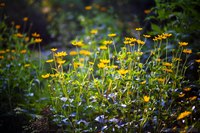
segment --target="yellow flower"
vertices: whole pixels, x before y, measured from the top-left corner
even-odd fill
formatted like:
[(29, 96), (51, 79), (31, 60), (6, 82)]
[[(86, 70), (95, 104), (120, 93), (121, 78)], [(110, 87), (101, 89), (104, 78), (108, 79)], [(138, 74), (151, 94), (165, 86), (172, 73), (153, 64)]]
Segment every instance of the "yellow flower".
[(184, 97), (185, 95), (185, 94), (181, 92), (179, 95), (179, 97)]
[(143, 28), (137, 28), (134, 30), (139, 31), (143, 30), (141, 29)]
[(157, 81), (161, 83), (164, 83), (165, 82), (165, 78), (158, 78)]
[(25, 64), (24, 67), (30, 67), (30, 64)]
[(98, 68), (105, 68), (107, 66), (103, 63), (99, 63), (98, 65), (97, 63)]
[(110, 60), (104, 59), (100, 59), (101, 64), (102, 63), (107, 64), (111, 61)]
[(117, 35), (114, 33), (110, 33), (112, 34), (108, 34), (108, 37), (115, 37)]
[(194, 61), (198, 62), (196, 63), (200, 63), (200, 59)]
[(37, 38), (33, 41), (35, 41), (35, 43), (39, 43), (43, 41), (42, 40), (41, 38)]
[(0, 50), (0, 54), (3, 54), (7, 52), (4, 50)]
[(173, 58), (174, 61), (182, 61), (182, 59), (180, 58)]
[(63, 60), (59, 59), (58, 61), (57, 59), (57, 63), (60, 65), (64, 64), (65, 62), (65, 60)]
[(99, 48), (102, 50), (106, 50), (107, 48), (107, 46), (100, 46)]
[(167, 72), (172, 73), (174, 71), (171, 69), (164, 68), (163, 70)]
[(0, 2), (0, 7), (5, 7), (5, 3), (3, 1), (1, 4)]
[(151, 13), (151, 10), (146, 9), (145, 11), (144, 9), (144, 13), (147, 14)]
[(97, 29), (93, 29), (89, 32), (92, 34), (97, 34), (98, 32), (98, 30)]
[(13, 50), (10, 51), (13, 53), (17, 52), (13, 49)]
[(57, 51), (57, 48), (52, 48), (51, 51), (53, 52)]
[(60, 75), (57, 73), (55, 74), (50, 74), (51, 77), (58, 77)]
[(78, 54), (78, 52), (74, 51), (70, 51), (69, 55), (73, 56)]
[(4, 56), (0, 56), (0, 59), (4, 59)]
[(145, 44), (145, 42), (141, 40), (137, 40), (137, 42), (140, 46), (140, 44), (143, 45)]
[(159, 58), (157, 58), (156, 61), (159, 62), (162, 60)]
[(197, 96), (193, 96), (188, 98), (190, 99), (188, 100), (192, 101), (197, 99)]
[(50, 76), (49, 72), (48, 74), (42, 75), (40, 76), (45, 79), (49, 77)]
[(105, 45), (109, 45), (113, 43), (114, 42), (110, 40), (107, 40), (103, 41), (104, 46)]
[(185, 49), (184, 48), (183, 53), (187, 54), (191, 54), (192, 52), (193, 51), (189, 49)]
[(118, 73), (122, 75), (126, 75), (124, 74), (128, 73), (128, 70), (123, 69), (119, 69), (121, 70), (118, 70)]
[(168, 67), (172, 67), (172, 63), (167, 62), (163, 62), (163, 65)]
[(139, 83), (142, 84), (142, 85), (146, 83), (146, 80), (145, 80), (142, 82)]
[(60, 52), (58, 52), (54, 55), (57, 57), (63, 57), (67, 55), (68, 54), (64, 51)]
[(191, 112), (189, 111), (185, 111), (180, 114), (179, 115), (177, 118), (177, 120), (183, 119), (184, 118), (191, 114)]
[(150, 98), (149, 96), (144, 96), (143, 98), (144, 102), (149, 102)]
[(15, 27), (16, 29), (20, 29), (22, 27), (20, 25), (16, 25)]
[(31, 34), (33, 35), (31, 36), (36, 37), (40, 37), (40, 34), (39, 34), (35, 32)]
[(29, 41), (29, 37), (25, 37), (25, 39), (24, 39), (27, 43)]
[(20, 51), (21, 54), (25, 54), (27, 52), (25, 49), (23, 50)]
[(81, 50), (78, 52), (82, 55), (88, 56), (91, 55), (91, 52), (86, 50)]
[(49, 59), (51, 60), (47, 60), (46, 63), (50, 63), (53, 62), (53, 59)]
[(150, 38), (152, 36), (150, 35), (144, 35), (146, 34), (142, 35), (146, 38)]
[(94, 62), (89, 62), (90, 65), (94, 65)]
[(112, 65), (108, 67), (112, 69), (112, 68), (115, 69), (119, 67), (116, 65)]
[(70, 43), (72, 43), (72, 45), (76, 46), (81, 47), (85, 45), (83, 42), (84, 41), (78, 41), (74, 40)]
[(23, 34), (19, 33), (15, 34), (16, 37), (22, 38), (23, 36)]
[(190, 91), (192, 89), (189, 87), (187, 87), (182, 90), (186, 91)]
[(92, 8), (92, 6), (85, 6), (85, 10), (91, 10)]
[(79, 58), (79, 62), (84, 62), (85, 59), (83, 58)]
[(28, 21), (28, 17), (25, 17), (24, 16), (23, 21)]
[(188, 44), (188, 42), (179, 42), (179, 45), (182, 46), (187, 46)]
[(143, 52), (139, 51), (135, 51), (134, 53), (136, 56), (140, 56), (143, 55)]
[(74, 62), (73, 64), (74, 68), (77, 68), (83, 66), (83, 64), (78, 62)]

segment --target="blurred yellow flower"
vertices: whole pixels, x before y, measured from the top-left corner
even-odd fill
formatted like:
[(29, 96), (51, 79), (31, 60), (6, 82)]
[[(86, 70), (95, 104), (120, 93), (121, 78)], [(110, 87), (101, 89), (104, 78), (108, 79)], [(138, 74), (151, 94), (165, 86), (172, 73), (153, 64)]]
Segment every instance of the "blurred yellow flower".
[(110, 60), (104, 59), (100, 59), (101, 64), (102, 63), (107, 64), (111, 61)]
[(191, 54), (192, 52), (193, 51), (189, 49), (185, 49), (184, 48), (183, 53), (187, 54)]
[(17, 37), (20, 38), (24, 37), (23, 36), (23, 34), (19, 33), (18, 33), (14, 35)]
[(184, 97), (186, 95), (184, 93), (180, 93), (179, 96), (180, 97)]
[(78, 54), (78, 52), (74, 51), (70, 51), (69, 55), (73, 56)]
[(53, 52), (57, 51), (57, 48), (52, 48), (51, 51)]
[(186, 91), (190, 91), (192, 89), (189, 87), (187, 87), (182, 90)]
[(142, 85), (143, 85), (147, 82), (146, 81), (146, 80), (143, 81), (139, 83)]
[(182, 59), (180, 58), (173, 58), (174, 61), (182, 61)]
[(102, 50), (106, 50), (107, 48), (107, 46), (100, 46), (99, 48)]
[(200, 59), (194, 61), (198, 62), (196, 63), (200, 63)]
[(188, 98), (190, 99), (188, 100), (192, 101), (197, 99), (197, 96), (193, 96)]
[(74, 68), (82, 67), (83, 65), (83, 64), (78, 62), (74, 62), (73, 64)]
[(89, 32), (92, 34), (97, 34), (98, 32), (98, 30), (97, 29), (93, 29)]
[(25, 17), (24, 16), (23, 21), (28, 21), (28, 17)]
[(144, 29), (142, 28), (135, 28), (136, 31), (140, 31)]
[(64, 60), (57, 60), (57, 63), (60, 65), (64, 64), (66, 61)]
[(40, 76), (45, 79), (49, 77), (50, 76), (49, 72), (48, 74), (42, 75)]
[(35, 41), (35, 43), (39, 43), (43, 41), (42, 40), (41, 38), (37, 38), (33, 41)]
[(144, 35), (146, 34), (142, 35), (146, 38), (150, 38), (152, 36), (150, 35)]
[(7, 52), (4, 50), (0, 50), (0, 54), (3, 54)]
[(81, 47), (85, 45), (83, 42), (84, 41), (78, 41), (74, 40), (70, 42), (72, 43), (72, 45), (76, 46)]
[(94, 65), (94, 62), (89, 62), (90, 65)]
[(104, 46), (105, 45), (109, 45), (113, 43), (114, 42), (110, 40), (107, 40), (103, 41)]
[(91, 52), (86, 50), (81, 50), (78, 52), (82, 55), (88, 56), (91, 55)]
[(121, 75), (124, 75), (130, 71), (124, 69), (120, 69), (119, 71), (118, 69), (118, 73)]
[(145, 44), (145, 42), (141, 40), (137, 40), (137, 42), (140, 46), (140, 44), (143, 45)]
[(97, 63), (98, 68), (105, 68), (107, 66), (103, 63), (99, 63), (98, 65)]
[(4, 56), (0, 56), (0, 59), (4, 59)]
[(25, 54), (27, 52), (25, 49), (23, 50), (20, 51), (21, 54)]
[(172, 73), (174, 71), (171, 69), (163, 68), (163, 70), (167, 72)]
[(164, 83), (165, 82), (165, 78), (158, 78), (157, 81), (161, 83)]
[(143, 11), (145, 12), (143, 13), (147, 14), (151, 13), (151, 10), (147, 9)]
[(85, 10), (91, 10), (92, 8), (92, 6), (85, 6)]
[(30, 67), (30, 64), (25, 64), (24, 67), (27, 68), (25, 67)]
[(179, 45), (182, 46), (187, 46), (188, 44), (188, 42), (179, 42)]
[(117, 35), (114, 33), (110, 33), (112, 34), (108, 34), (108, 37), (115, 37)]
[(33, 34), (32, 32), (32, 37), (40, 37), (40, 34), (39, 34), (35, 32)]
[(172, 67), (172, 63), (167, 62), (163, 62), (163, 66)]
[(16, 29), (20, 29), (22, 27), (20, 25), (16, 25), (15, 27)]
[(184, 118), (191, 114), (191, 112), (189, 111), (185, 111), (180, 114), (179, 115), (177, 118), (177, 120), (183, 119)]
[(58, 52), (54, 55), (57, 57), (63, 57), (67, 55), (68, 54), (64, 51), (60, 51), (62, 52)]
[(149, 102), (150, 98), (150, 97), (145, 95), (143, 98), (144, 102)]
[(53, 59), (49, 59), (51, 60), (47, 60), (46, 63), (50, 63), (54, 61)]

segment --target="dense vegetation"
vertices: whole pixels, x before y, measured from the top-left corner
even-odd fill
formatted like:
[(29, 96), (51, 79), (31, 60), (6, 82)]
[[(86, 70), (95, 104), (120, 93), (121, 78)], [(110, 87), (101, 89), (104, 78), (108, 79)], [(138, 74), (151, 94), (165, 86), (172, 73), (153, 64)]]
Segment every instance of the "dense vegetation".
[[(0, 3), (1, 14), (0, 31), (0, 130), (4, 132), (107, 132), (119, 132), (123, 133), (142, 132), (199, 132), (200, 99), (200, 55), (198, 46), (199, 39), (194, 37), (199, 34), (199, 16), (196, 10), (199, 2), (195, 1), (187, 4), (187, 0), (179, 0), (175, 2), (168, 2), (161, 0), (156, 0), (153, 8), (144, 10), (144, 16), (130, 16), (132, 23), (126, 15), (122, 16), (120, 11), (121, 7), (128, 7), (133, 3), (129, 0), (112, 2), (101, 2), (98, 0), (86, 3), (79, 0), (72, 1), (68, 0), (59, 1), (53, 0), (49, 1), (36, 2), (36, 9), (42, 9), (48, 23), (47, 27), (48, 35), (31, 30), (31, 16), (23, 16), (20, 21), (13, 22), (5, 11), (9, 3)], [(27, 5), (33, 5), (34, 1), (28, 1)], [(191, 14), (196, 17), (190, 18)], [(144, 4), (146, 1), (139, 1)], [(145, 16), (145, 21), (141, 20)]]

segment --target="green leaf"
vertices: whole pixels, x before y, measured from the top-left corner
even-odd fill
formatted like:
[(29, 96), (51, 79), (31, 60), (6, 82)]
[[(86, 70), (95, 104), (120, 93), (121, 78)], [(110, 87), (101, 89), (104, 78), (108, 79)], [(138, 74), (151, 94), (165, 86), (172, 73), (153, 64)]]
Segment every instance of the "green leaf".
[(157, 25), (152, 23), (151, 26), (152, 30), (157, 32), (160, 33), (161, 31), (160, 27)]

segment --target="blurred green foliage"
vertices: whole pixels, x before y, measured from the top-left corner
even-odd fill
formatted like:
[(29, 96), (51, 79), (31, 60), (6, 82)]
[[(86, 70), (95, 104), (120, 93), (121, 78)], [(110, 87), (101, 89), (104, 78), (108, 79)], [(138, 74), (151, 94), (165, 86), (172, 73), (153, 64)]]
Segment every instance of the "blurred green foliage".
[(148, 21), (150, 20), (152, 29), (150, 33), (152, 34), (156, 34), (160, 33), (167, 32), (175, 33), (176, 37), (180, 40), (183, 40), (191, 43), (191, 47), (193, 47), (197, 49), (199, 49), (198, 45), (199, 45), (200, 40), (198, 36), (200, 32), (200, 24), (199, 26), (200, 20), (200, 15), (198, 11), (199, 7), (200, 8), (198, 0), (189, 1), (187, 0), (178, 0), (174, 1), (170, 0), (155, 0), (156, 4), (156, 6), (152, 9), (152, 13), (145, 19)]

